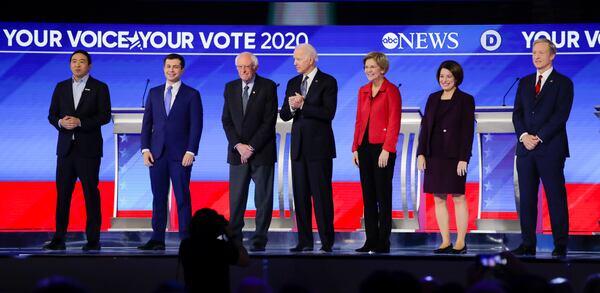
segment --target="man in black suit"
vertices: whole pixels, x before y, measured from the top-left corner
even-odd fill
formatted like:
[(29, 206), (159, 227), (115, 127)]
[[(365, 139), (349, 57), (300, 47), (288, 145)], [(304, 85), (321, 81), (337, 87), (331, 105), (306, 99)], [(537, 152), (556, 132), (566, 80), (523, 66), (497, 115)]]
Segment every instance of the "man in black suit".
[(275, 127), (277, 116), (277, 87), (273, 81), (257, 75), (258, 59), (251, 52), (242, 52), (235, 59), (235, 64), (240, 78), (225, 84), (222, 119), (223, 127), (228, 140), (227, 162), (230, 164), (229, 173), (230, 213), (230, 224), (233, 234), (233, 240), (242, 243), (242, 233), (250, 180), (255, 182), (256, 231), (252, 239), (250, 251), (264, 251), (268, 240), (267, 235), (272, 216), (273, 200), (274, 164), (276, 160)]
[(516, 96), (513, 115), (513, 123), (518, 139), (516, 151), (517, 161), (518, 180), (520, 195), (520, 221), (522, 233), (522, 244), (512, 252), (518, 255), (536, 255), (536, 230), (539, 182), (541, 178), (545, 190), (550, 216), (555, 249), (551, 252), (553, 256), (562, 257), (566, 255), (569, 226), (567, 196), (565, 185), (564, 168), (565, 161), (569, 154), (566, 125), (573, 102), (574, 91), (572, 81), (567, 77), (557, 72), (553, 67), (552, 63), (556, 55), (556, 47), (549, 39), (537, 39), (533, 45), (533, 63), (537, 70), (536, 74), (528, 75), (520, 80)]
[(43, 248), (49, 250), (65, 250), (65, 238), (68, 226), (71, 198), (77, 178), (81, 181), (85, 200), (87, 217), (86, 226), (87, 243), (81, 248), (85, 251), (92, 250), (100, 250), (100, 239), (101, 216), (100, 193), (98, 189), (100, 164), (103, 153), (103, 142), (101, 127), (109, 122), (111, 117), (111, 105), (108, 87), (105, 83), (95, 79), (89, 75), (92, 64), (91, 56), (85, 51), (80, 50), (73, 52), (70, 58), (70, 68), (74, 76), (57, 84), (53, 93), (48, 117), (49, 123), (58, 130), (56, 183), (57, 193), (56, 220), (56, 232), (50, 243), (46, 244)]
[(334, 223), (332, 189), (332, 161), (336, 154), (332, 123), (336, 111), (338, 86), (336, 79), (316, 68), (317, 53), (312, 45), (305, 43), (297, 46), (294, 52), (294, 64), (299, 75), (289, 80), (286, 89), (286, 98), (280, 112), (280, 116), (285, 122), (293, 118), (291, 145), (291, 151), (294, 201), (298, 231), (298, 245), (289, 250), (293, 252), (313, 250), (312, 223), (312, 211), (311, 196), (314, 204), (315, 214), (322, 246), (320, 250), (331, 253), (334, 242)]

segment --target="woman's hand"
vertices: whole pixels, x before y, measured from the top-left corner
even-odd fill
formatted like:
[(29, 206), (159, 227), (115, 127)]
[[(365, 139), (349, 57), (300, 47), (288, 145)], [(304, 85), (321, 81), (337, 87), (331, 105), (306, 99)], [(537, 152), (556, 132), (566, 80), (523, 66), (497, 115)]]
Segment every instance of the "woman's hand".
[(355, 151), (353, 153), (353, 159), (352, 157), (353, 162), (356, 167), (359, 167), (359, 162), (358, 153), (359, 152)]
[(426, 168), (426, 161), (424, 155), (419, 155), (417, 161), (417, 167), (419, 171), (424, 171)]
[(383, 149), (382, 150), (379, 156), (378, 161), (378, 166), (381, 168), (385, 168), (387, 165), (389, 157), (389, 152)]
[(467, 162), (465, 161), (459, 161), (458, 165), (457, 166), (457, 172), (458, 176), (465, 176), (467, 172)]

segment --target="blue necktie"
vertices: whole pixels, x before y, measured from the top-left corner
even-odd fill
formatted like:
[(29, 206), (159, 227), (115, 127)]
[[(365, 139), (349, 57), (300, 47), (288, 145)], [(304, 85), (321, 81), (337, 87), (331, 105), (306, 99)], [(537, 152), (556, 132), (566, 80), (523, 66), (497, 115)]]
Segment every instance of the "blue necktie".
[(164, 98), (164, 103), (166, 114), (168, 115), (170, 111), (171, 106), (172, 94), (172, 86), (167, 87), (167, 91)]

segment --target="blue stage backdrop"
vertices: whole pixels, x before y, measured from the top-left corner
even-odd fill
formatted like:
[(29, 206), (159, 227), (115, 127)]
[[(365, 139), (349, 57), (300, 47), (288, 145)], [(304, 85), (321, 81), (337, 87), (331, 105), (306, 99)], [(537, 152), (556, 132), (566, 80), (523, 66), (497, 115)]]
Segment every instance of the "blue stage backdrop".
[[(503, 97), (515, 79), (534, 72), (531, 60), (531, 44), (534, 39), (544, 37), (552, 39), (557, 45), (559, 54), (555, 60), (555, 69), (572, 78), (575, 85), (575, 98), (568, 129), (572, 157), (566, 163), (567, 183), (600, 184), (599, 120), (594, 116), (594, 105), (600, 104), (597, 88), (600, 69), (600, 24), (540, 25), (380, 26), (238, 26), (71, 24), (45, 23), (0, 23), (0, 172), (0, 182), (54, 181), (56, 132), (46, 119), (52, 92), (56, 83), (70, 77), (69, 54), (78, 49), (86, 49), (92, 54), (93, 64), (91, 74), (109, 85), (113, 107), (141, 107), (145, 83), (149, 78), (151, 87), (165, 82), (162, 67), (163, 57), (169, 53), (180, 53), (187, 59), (183, 81), (200, 91), (204, 107), (204, 129), (192, 181), (226, 181), (228, 177), (226, 158), (226, 140), (221, 124), (224, 83), (238, 77), (233, 63), (235, 54), (250, 50), (258, 55), (260, 65), (258, 73), (279, 83), (279, 103), (281, 107), (287, 81), (296, 75), (291, 54), (298, 43), (311, 42), (319, 52), (318, 68), (337, 78), (339, 84), (338, 109), (333, 122), (338, 156), (334, 163), (334, 182), (359, 181), (357, 169), (351, 164), (351, 152), (358, 88), (367, 82), (362, 69), (362, 57), (370, 51), (382, 51), (389, 55), (391, 63), (387, 78), (400, 86), (404, 105), (423, 108), (429, 93), (439, 90), (435, 75), (438, 66), (443, 60), (454, 59), (463, 65), (465, 78), (461, 89), (475, 96), (476, 106), (497, 106), (502, 104)], [(100, 179), (110, 181), (114, 179), (114, 141), (111, 124), (103, 128), (105, 143)], [(476, 183), (478, 163), (475, 146), (467, 180)], [(513, 105), (516, 86), (506, 95), (506, 105)], [(498, 203), (497, 210), (505, 209)]]

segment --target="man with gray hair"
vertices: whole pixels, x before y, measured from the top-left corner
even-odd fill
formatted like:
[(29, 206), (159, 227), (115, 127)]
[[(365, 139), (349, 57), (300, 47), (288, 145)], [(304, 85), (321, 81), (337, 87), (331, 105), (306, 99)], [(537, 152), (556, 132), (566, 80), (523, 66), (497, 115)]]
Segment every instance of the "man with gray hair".
[(244, 216), (247, 202), (250, 180), (254, 180), (255, 186), (254, 200), (256, 208), (256, 231), (251, 241), (250, 251), (264, 251), (268, 240), (267, 234), (272, 217), (273, 201), (274, 166), (276, 159), (275, 126), (277, 119), (277, 86), (273, 81), (262, 77), (256, 74), (258, 67), (258, 58), (250, 52), (242, 52), (234, 59), (239, 78), (225, 84), (222, 123), (228, 141), (227, 160), (229, 164), (230, 224), (233, 240), (241, 245), (243, 241)]
[(286, 97), (279, 116), (285, 121), (293, 119), (290, 154), (292, 162), (293, 191), (296, 219), (298, 231), (298, 245), (290, 249), (291, 252), (313, 251), (312, 221), (312, 204), (314, 203), (316, 221), (322, 246), (320, 251), (331, 252), (334, 241), (334, 214), (332, 192), (332, 160), (336, 157), (336, 153), (332, 122), (336, 111), (338, 86), (335, 78), (321, 71), (316, 67), (317, 53), (312, 45), (305, 43), (297, 46), (294, 52), (294, 64), (299, 75), (289, 80), (286, 89)]
[(574, 95), (573, 81), (553, 68), (553, 61), (556, 56), (556, 46), (549, 39), (538, 39), (533, 43), (532, 60), (537, 72), (521, 78), (517, 91), (512, 118), (518, 141), (516, 148), (516, 164), (520, 196), (520, 219), (522, 244), (512, 252), (517, 255), (536, 255), (536, 231), (539, 183), (541, 179), (545, 190), (550, 216), (554, 245), (552, 256), (559, 257), (566, 257), (569, 226), (567, 195), (565, 184), (564, 167), (565, 161), (569, 154), (566, 125), (572, 107)]

